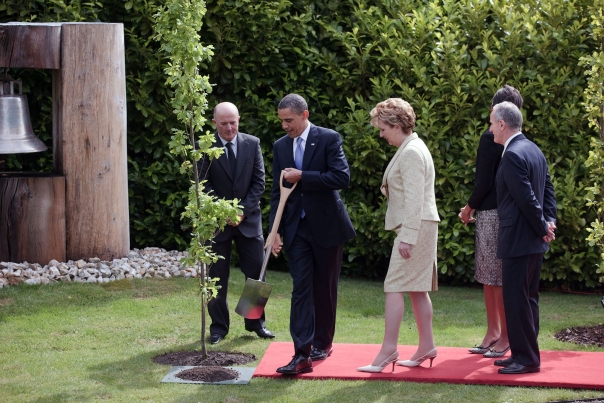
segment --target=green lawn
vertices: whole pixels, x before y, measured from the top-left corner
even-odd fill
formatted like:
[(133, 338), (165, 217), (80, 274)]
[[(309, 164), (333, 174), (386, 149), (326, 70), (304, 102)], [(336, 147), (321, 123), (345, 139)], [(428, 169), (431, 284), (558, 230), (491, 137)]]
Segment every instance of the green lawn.
[[(175, 278), (169, 280), (150, 280), (122, 281), (103, 285), (67, 283), (44, 286), (19, 286), (0, 290), (0, 402), (226, 402), (325, 402), (542, 402), (603, 397), (604, 392), (579, 390), (364, 381), (314, 381), (253, 379), (248, 386), (230, 385), (205, 386), (159, 383), (170, 368), (151, 362), (153, 356), (169, 351), (196, 348), (199, 344), (200, 311), (196, 280)], [(469, 347), (481, 341), (484, 330), (484, 310), (481, 289), (442, 287), (440, 291), (431, 294), (434, 306), (434, 332), (437, 346)], [(381, 343), (383, 328), (383, 283), (341, 279), (337, 329), (335, 343)], [(573, 295), (544, 292), (541, 296), (541, 349), (553, 350), (604, 351), (600, 348), (571, 345), (554, 340), (553, 334), (561, 328), (603, 323), (604, 313), (597, 296)], [(291, 341), (288, 329), (290, 274), (270, 272), (268, 278), (275, 286), (267, 308), (267, 325), (277, 336), (275, 341)], [(253, 353), (260, 359), (269, 343), (244, 330), (241, 317), (232, 312), (232, 330), (223, 342), (212, 348)], [(411, 308), (409, 303), (401, 329), (400, 344), (413, 344), (418, 341)], [(230, 284), (230, 302), (233, 309), (245, 280), (237, 270)], [(600, 368), (603, 363), (594, 363), (594, 369)]]

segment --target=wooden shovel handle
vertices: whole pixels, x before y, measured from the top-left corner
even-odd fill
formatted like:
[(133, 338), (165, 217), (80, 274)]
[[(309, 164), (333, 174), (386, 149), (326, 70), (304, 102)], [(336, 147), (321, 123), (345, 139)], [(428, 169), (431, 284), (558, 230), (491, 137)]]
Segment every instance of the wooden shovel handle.
[(273, 224), (272, 229), (267, 238), (266, 245), (266, 249), (263, 263), (262, 268), (260, 275), (260, 282), (263, 279), (268, 261), (272, 252), (272, 247), (276, 234), (277, 234), (285, 204), (289, 196), (293, 191), (298, 183), (295, 183), (291, 188), (287, 188), (283, 186), (283, 180), (284, 172), (282, 169), (280, 177), (280, 198), (278, 207)]

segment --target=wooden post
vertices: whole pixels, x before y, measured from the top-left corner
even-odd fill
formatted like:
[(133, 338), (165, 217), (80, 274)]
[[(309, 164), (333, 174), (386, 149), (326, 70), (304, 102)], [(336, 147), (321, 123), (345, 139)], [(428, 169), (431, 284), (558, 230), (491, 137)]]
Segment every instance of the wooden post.
[(66, 261), (65, 236), (65, 178), (50, 174), (22, 173), (5, 173), (0, 175), (0, 261), (38, 263), (45, 266), (51, 260)]
[(66, 177), (66, 222), (67, 258), (72, 260), (96, 257), (107, 260), (124, 257), (129, 251), (129, 219), (127, 169), (125, 63), (123, 24), (89, 23), (64, 23), (61, 27), (61, 68), (53, 77), (53, 108), (56, 121), (53, 125), (56, 131), (53, 135), (55, 147), (54, 162), (56, 171)]
[(46, 23), (42, 24), (22, 23), (10, 23), (6, 24), (0, 24), (0, 67), (19, 68), (33, 68), (56, 69), (60, 69), (60, 43), (61, 23)]
[[(0, 23), (0, 67), (44, 68), (53, 70), (53, 155), (55, 172), (65, 177), (65, 226), (66, 258), (74, 260), (95, 257), (107, 260), (126, 256), (129, 250), (129, 216), (127, 171), (125, 57), (123, 25), (112, 23)], [(6, 247), (0, 238), (0, 248)]]

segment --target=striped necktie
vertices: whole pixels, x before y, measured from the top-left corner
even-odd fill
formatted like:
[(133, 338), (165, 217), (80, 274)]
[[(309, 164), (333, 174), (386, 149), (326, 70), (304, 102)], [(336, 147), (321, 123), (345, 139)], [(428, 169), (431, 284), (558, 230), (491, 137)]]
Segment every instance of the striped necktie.
[(300, 170), (302, 169), (302, 165), (303, 159), (304, 150), (302, 147), (303, 142), (303, 138), (298, 136), (297, 141), (297, 146), (294, 160), (295, 162), (296, 168)]

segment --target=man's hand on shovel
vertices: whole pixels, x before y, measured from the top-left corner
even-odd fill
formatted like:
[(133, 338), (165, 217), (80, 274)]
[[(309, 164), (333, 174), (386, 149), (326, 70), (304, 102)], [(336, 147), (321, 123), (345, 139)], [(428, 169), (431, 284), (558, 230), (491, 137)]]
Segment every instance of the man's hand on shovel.
[[(276, 233), (273, 239), (272, 245), (271, 252), (276, 258), (280, 252), (282, 248), (283, 244), (280, 239), (280, 234)], [(269, 239), (266, 244), (264, 248), (266, 249), (269, 245), (269, 243), (267, 243), (271, 240)]]
[(283, 244), (277, 231), (281, 222), (281, 218), (287, 199), (296, 186), (296, 182), (290, 189), (283, 187), (283, 178), (286, 172), (282, 170), (280, 178), (280, 198), (272, 229), (267, 238), (264, 248), (265, 249), (263, 262), (258, 281), (250, 278), (247, 279), (235, 312), (247, 319), (260, 319), (273, 286), (264, 282), (267, 264), (271, 254), (277, 257), (282, 248)]
[[(277, 230), (281, 221), (281, 218), (285, 204), (289, 196), (293, 191), (300, 180), (302, 171), (291, 168), (285, 168), (281, 173), (279, 182), (280, 186), (280, 199), (275, 218), (271, 232), (268, 236), (264, 248), (265, 250), (270, 247), (270, 252), (273, 256), (277, 257), (283, 247), (283, 243), (281, 241), (280, 236)], [(294, 184), (290, 189), (283, 186), (283, 179), (285, 178), (287, 182)], [(262, 265), (265, 266), (268, 259), (269, 255), (265, 253), (265, 263)]]
[(283, 177), (288, 183), (293, 184), (294, 184), (300, 181), (302, 177), (302, 171), (294, 168), (286, 168), (282, 171), (284, 172)]

